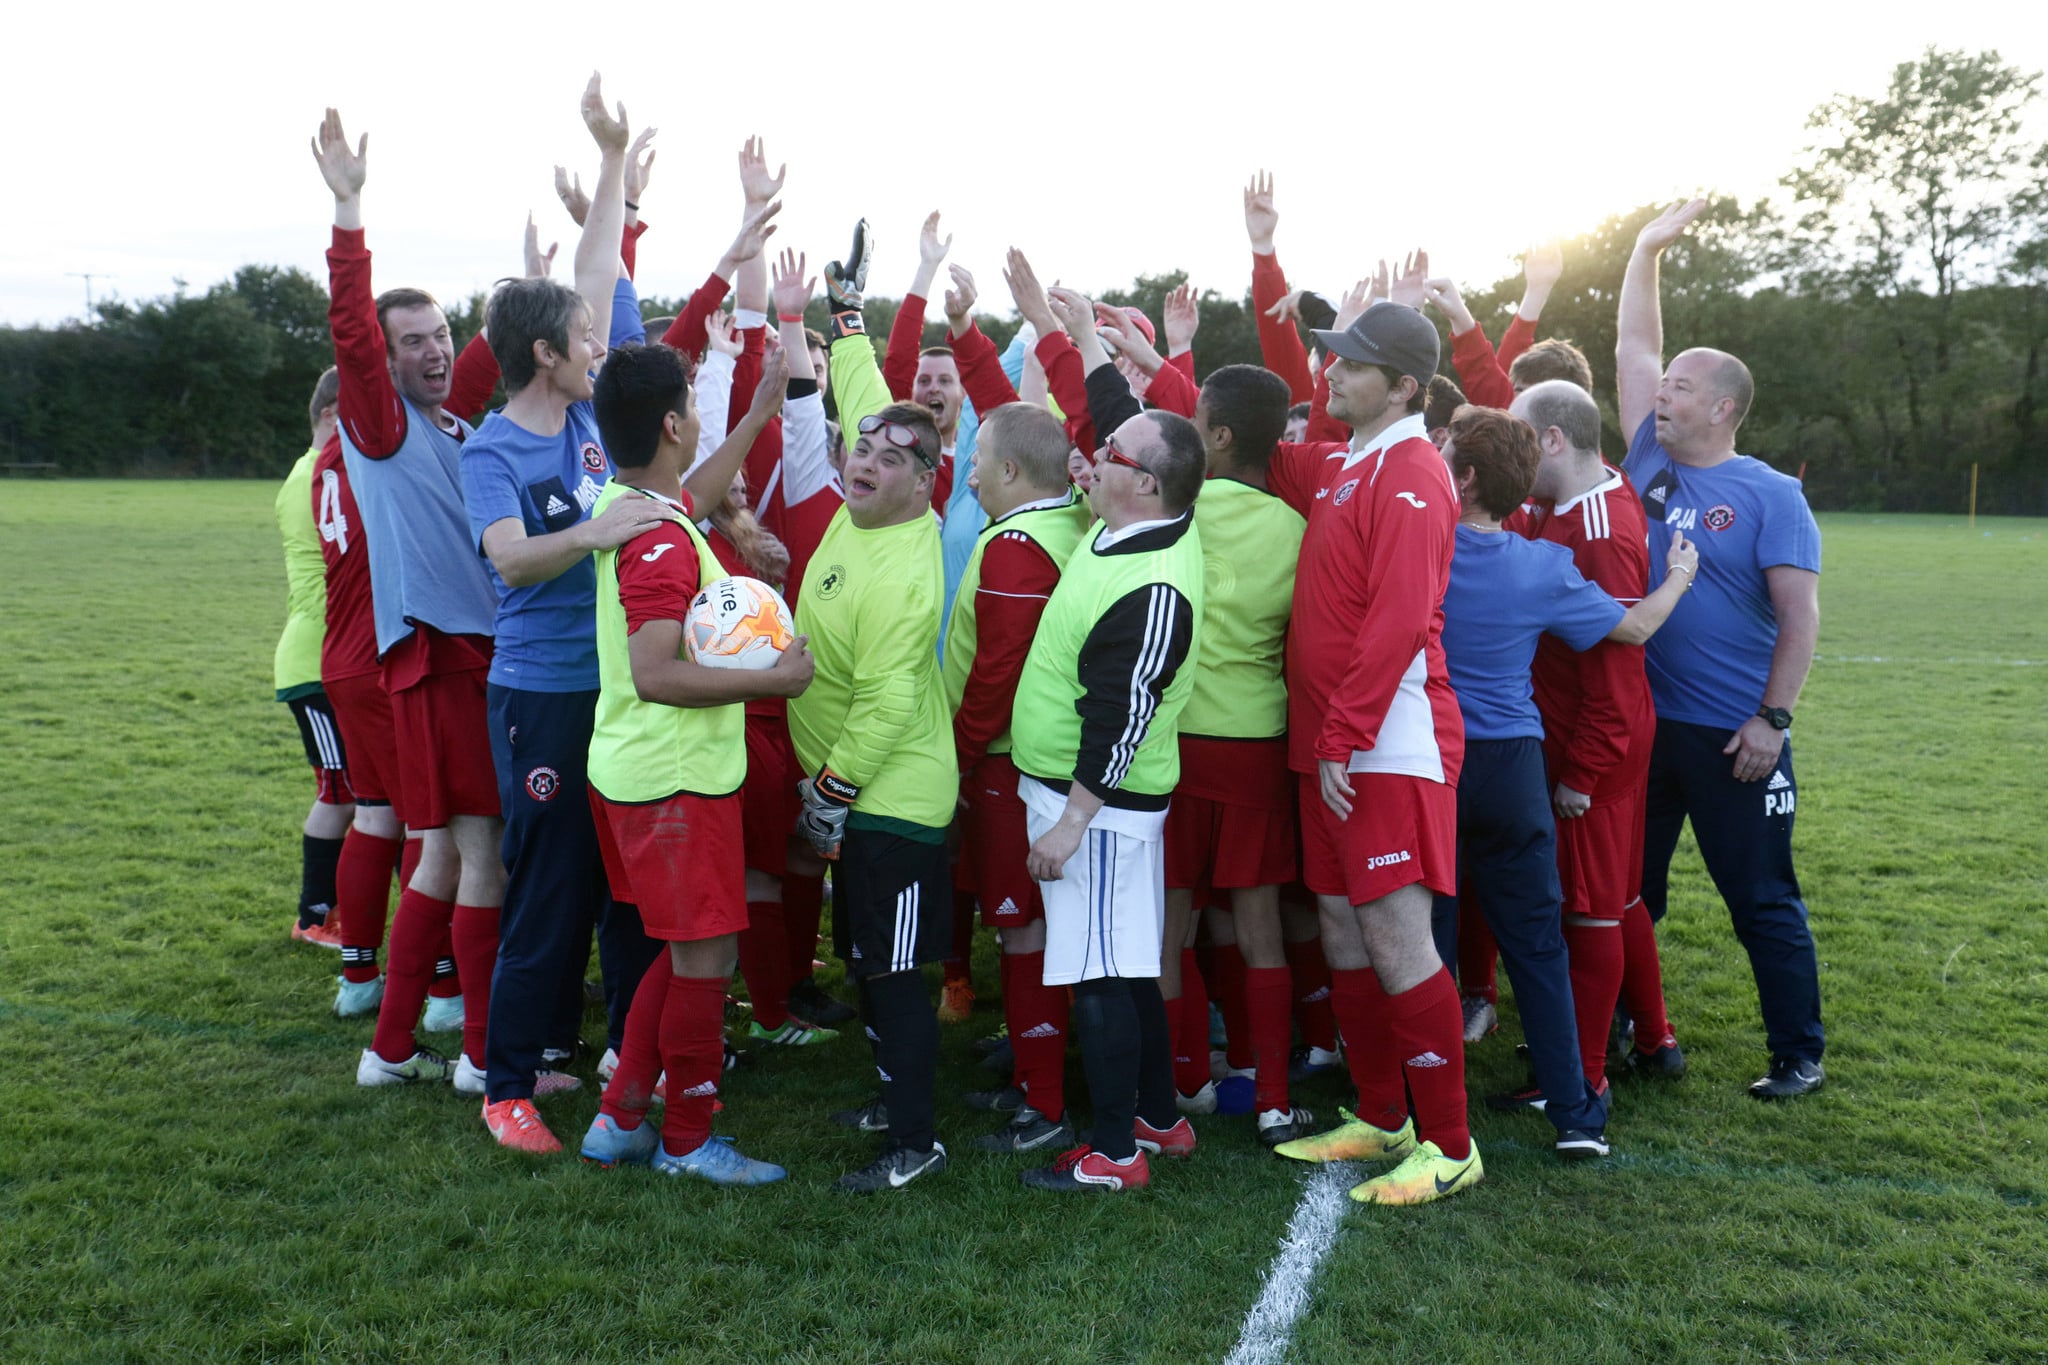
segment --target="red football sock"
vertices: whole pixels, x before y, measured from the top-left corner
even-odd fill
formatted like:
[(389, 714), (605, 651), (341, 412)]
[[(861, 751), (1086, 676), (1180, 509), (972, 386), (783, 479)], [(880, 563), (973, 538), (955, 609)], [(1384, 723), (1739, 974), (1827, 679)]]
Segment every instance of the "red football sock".
[(456, 904), (450, 926), (454, 953), (463, 986), (464, 1006), (463, 1049), (473, 1065), (484, 1067), (491, 980), (497, 956), (500, 906), (479, 907)]
[[(1621, 997), (1635, 1026), (1636, 1047), (1646, 1053), (1677, 1042), (1667, 1019), (1659, 953), (1654, 928), (1642, 899), (1638, 898), (1624, 912), (1621, 933), (1625, 961)], [(1606, 1037), (1604, 1024), (1600, 1036)]]
[(1467, 890), (1459, 899), (1458, 948), (1458, 988), (1463, 996), (1482, 998), (1494, 1004), (1498, 1001), (1496, 977), (1497, 945), (1474, 894)]
[(1234, 943), (1215, 945), (1216, 978), (1214, 984), (1213, 997), (1223, 1015), (1227, 1039), (1226, 1052), (1228, 1063), (1234, 1070), (1249, 1070), (1255, 1065), (1249, 1014), (1246, 1007), (1245, 984), (1246, 969), (1240, 949)]
[(1588, 1086), (1597, 1091), (1605, 1082), (1605, 1051), (1609, 1026), (1621, 988), (1625, 962), (1623, 938), (1619, 922), (1574, 923), (1568, 921), (1563, 925), (1583, 1068)]
[(1064, 1076), (1070, 1009), (1067, 987), (1044, 985), (1044, 951), (1004, 954), (1004, 1014), (1015, 1059), (1014, 1083), (1024, 1091), (1030, 1104), (1055, 1122), (1064, 1116)]
[(1251, 1038), (1256, 1059), (1255, 1104), (1256, 1110), (1289, 1110), (1289, 1073), (1292, 1032), (1292, 981), (1290, 969), (1284, 966), (1275, 968), (1246, 968), (1245, 989)]
[(446, 932), (454, 908), (450, 902), (436, 899), (409, 888), (401, 896), (392, 927), (385, 988), (372, 1047), (381, 1059), (394, 1063), (404, 1061), (419, 1049), (413, 1031), (430, 983), (437, 948)]
[(1392, 1030), (1389, 1002), (1371, 968), (1346, 970), (1331, 969), (1331, 1005), (1344, 1042), (1346, 1062), (1359, 1095), (1357, 1117), (1386, 1130), (1398, 1129), (1408, 1119), (1409, 1105), (1401, 1069), (1397, 1043)]
[(1182, 992), (1177, 1001), (1168, 1002), (1168, 1010), (1176, 1087), (1183, 1095), (1193, 1095), (1210, 1081), (1209, 1054), (1209, 995), (1196, 949), (1184, 948), (1181, 959)]
[(1286, 944), (1285, 948), (1293, 986), (1295, 1020), (1305, 1042), (1311, 1046), (1328, 1051), (1336, 1051), (1336, 1026), (1330, 1003), (1330, 974), (1319, 937)]
[(783, 921), (786, 934), (791, 983), (808, 979), (813, 975), (812, 963), (816, 955), (817, 940), (822, 913), (823, 876), (800, 876), (792, 874), (784, 877), (782, 892)]
[(627, 1016), (616, 1070), (603, 1091), (600, 1111), (612, 1117), (622, 1130), (636, 1129), (651, 1105), (653, 1090), (661, 1074), (660, 1027), (673, 972), (671, 954), (663, 943), (636, 990)]
[(781, 901), (748, 901), (748, 926), (738, 937), (739, 968), (746, 981), (754, 1019), (764, 1030), (780, 1029), (787, 1020), (787, 1002), (792, 982), (789, 976), (790, 957)]
[(662, 1126), (663, 1146), (670, 1155), (682, 1156), (699, 1148), (709, 1137), (723, 1061), (722, 1030), (726, 979), (671, 976), (659, 1022), (660, 1057), (667, 1074), (665, 1113)]
[(1464, 1067), (1462, 1015), (1458, 988), (1447, 969), (1442, 968), (1422, 983), (1388, 999), (1388, 1015), (1407, 1086), (1413, 1102), (1418, 1138), (1434, 1142), (1446, 1157), (1461, 1161), (1470, 1151)]
[(345, 838), (336, 872), (338, 916), (336, 920), (343, 942), (343, 976), (347, 981), (358, 984), (374, 980), (377, 975), (376, 952), (383, 944), (393, 875), (400, 859), (402, 840), (382, 838), (352, 828)]

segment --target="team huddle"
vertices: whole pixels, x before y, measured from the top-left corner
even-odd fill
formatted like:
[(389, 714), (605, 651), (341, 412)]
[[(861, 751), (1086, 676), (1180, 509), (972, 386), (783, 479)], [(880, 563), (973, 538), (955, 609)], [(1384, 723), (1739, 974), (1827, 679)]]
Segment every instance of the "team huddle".
[[(555, 171), (580, 233), (566, 285), (528, 222), (526, 274), (493, 290), (482, 333), (457, 354), (441, 307), (420, 289), (374, 290), (360, 207), (367, 156), (329, 109), (312, 148), (336, 207), (329, 262), (334, 362), (311, 399), (312, 443), (277, 498), (293, 592), (275, 671), (317, 774), (295, 937), (341, 950), (335, 1014), (376, 1018), (357, 1083), (452, 1082), (500, 1145), (541, 1156), (562, 1150), (536, 1101), (571, 1088), (593, 941), (608, 1019), (601, 1107), (579, 1147), (584, 1160), (747, 1186), (787, 1175), (713, 1133), (736, 1036), (760, 1055), (866, 1033), (879, 1092), (832, 1120), (880, 1140), (837, 1181), (849, 1191), (893, 1190), (947, 1168), (935, 1096), (941, 1025), (968, 1018), (975, 919), (998, 935), (1003, 1031), (979, 1045), (1002, 1084), (966, 1099), (994, 1116), (978, 1150), (1051, 1157), (1021, 1172), (1030, 1187), (1105, 1193), (1148, 1185), (1151, 1158), (1195, 1153), (1194, 1115), (1246, 1115), (1280, 1158), (1384, 1162), (1354, 1200), (1423, 1203), (1477, 1184), (1485, 1169), (1468, 1128), (1464, 1050), (1496, 1029), (1495, 961), (1505, 961), (1526, 1041), (1529, 1084), (1486, 1102), (1548, 1118), (1563, 1159), (1607, 1156), (1610, 1075), (1675, 1080), (1687, 1067), (1666, 1010), (1655, 933), (1677, 837), (1687, 820), (1753, 966), (1772, 1060), (1750, 1094), (1786, 1099), (1823, 1084), (1817, 961), (1790, 855), (1796, 791), (1787, 736), (1817, 631), (1818, 531), (1797, 482), (1734, 450), (1754, 386), (1735, 356), (1697, 348), (1664, 363), (1656, 263), (1701, 208), (1683, 204), (1642, 229), (1620, 298), (1617, 400), (1628, 456), (1608, 465), (1585, 355), (1536, 327), (1563, 260), (1532, 250), (1525, 297), (1498, 350), (1421, 253), (1329, 302), (1286, 281), (1269, 177), (1244, 190), (1262, 360), (1194, 375), (1195, 295), (1177, 289), (1161, 321), (1047, 285), (1014, 248), (1003, 272), (1024, 326), (1006, 351), (976, 327), (974, 276), (950, 264), (945, 345), (923, 346), (925, 311), (951, 243), (932, 214), (882, 359), (862, 322), (872, 249), (864, 221), (823, 275), (830, 327), (804, 326), (818, 286), (804, 254), (768, 251), (785, 181), (754, 139), (738, 155), (743, 207), (734, 241), (675, 318), (644, 323), (634, 283), (654, 152), (591, 78), (580, 111), (601, 156), (594, 185)], [(1298, 1081), (1343, 1068), (1358, 1094), (1331, 1122), (1294, 1101)], [(831, 938), (858, 1007), (814, 979), (828, 878)], [(1089, 1114), (1078, 1122), (1065, 1090), (1070, 1042), (1080, 1053)], [(1425, 302), (1450, 322), (1453, 380)], [(461, 1032), (452, 1062), (419, 1034)], [(937, 1007), (923, 969), (945, 964)]]

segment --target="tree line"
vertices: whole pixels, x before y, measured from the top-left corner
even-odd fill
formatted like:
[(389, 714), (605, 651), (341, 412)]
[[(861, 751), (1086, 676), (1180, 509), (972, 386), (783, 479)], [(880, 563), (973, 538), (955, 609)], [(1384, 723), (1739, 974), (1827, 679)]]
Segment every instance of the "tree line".
[[(2040, 99), (2041, 78), (1998, 57), (1932, 48), (1895, 68), (1882, 94), (1837, 96), (1809, 117), (1810, 145), (1776, 198), (1748, 205), (1724, 197), (1662, 262), (1667, 348), (1711, 344), (1744, 357), (1757, 377), (1758, 395), (1739, 447), (1804, 478), (1810, 501), (1823, 509), (1961, 511), (1972, 465), (1980, 466), (1980, 511), (2048, 514), (2048, 143), (2029, 140), (2025, 121)], [(0, 462), (54, 463), (67, 476), (280, 477), (306, 443), (305, 405), (315, 375), (331, 361), (323, 284), (301, 270), (251, 264), (203, 292), (99, 304), (91, 321), (50, 328), (0, 328)], [(1612, 404), (1616, 299), (1637, 229), (1663, 206), (1643, 204), (1565, 242), (1566, 274), (1541, 316), (1540, 333), (1575, 341), (1589, 355), (1602, 404)], [(1260, 358), (1250, 299), (1204, 292), (1194, 350), (1197, 372)], [(1472, 312), (1497, 339), (1522, 291), (1519, 275), (1465, 291)], [(1161, 317), (1165, 295), (1187, 277), (1174, 270), (1101, 295)], [(480, 294), (450, 307), (458, 346), (482, 325)], [(887, 336), (897, 301), (871, 298), (867, 320), (878, 345)], [(979, 323), (1001, 346), (1016, 332), (1016, 319), (981, 316)], [(645, 298), (649, 318), (676, 311), (681, 301)], [(1626, 448), (1609, 406), (1608, 454)]]

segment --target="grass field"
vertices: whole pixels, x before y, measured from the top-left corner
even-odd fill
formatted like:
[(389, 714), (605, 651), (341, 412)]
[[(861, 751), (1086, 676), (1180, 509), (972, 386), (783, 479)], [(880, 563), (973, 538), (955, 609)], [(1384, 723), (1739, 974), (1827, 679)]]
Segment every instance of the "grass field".
[[(270, 700), (269, 661), (284, 598), (267, 485), (64, 482), (0, 486), (0, 1163), (0, 1360), (393, 1359), (1200, 1360), (1229, 1353), (1307, 1178), (1259, 1149), (1246, 1119), (1204, 1120), (1201, 1153), (1131, 1198), (1057, 1201), (1018, 1188), (1015, 1162), (968, 1151), (984, 1117), (945, 1101), (979, 1081), (967, 1044), (999, 1018), (945, 1031), (940, 1132), (955, 1152), (951, 1173), (887, 1200), (854, 1201), (826, 1187), (868, 1151), (821, 1115), (870, 1091), (867, 1053), (855, 1037), (747, 1068), (728, 1082), (726, 1132), (793, 1173), (783, 1186), (733, 1193), (501, 1153), (467, 1102), (439, 1089), (358, 1091), (352, 1068), (371, 1026), (329, 1016), (336, 955), (287, 942), (308, 780), (288, 713)], [(2048, 522), (1827, 516), (1821, 656), (1799, 711), (1800, 862), (1821, 952), (1830, 1081), (1820, 1097), (1772, 1108), (1741, 1094), (1765, 1060), (1747, 966), (1689, 846), (1663, 933), (1670, 1006), (1694, 1072), (1675, 1088), (1618, 1087), (1612, 1160), (1564, 1169), (1540, 1120), (1475, 1112), (1487, 1183), (1434, 1208), (1349, 1211), (1294, 1337), (1299, 1360), (2048, 1360), (2048, 843), (2039, 784), (2048, 750)], [(1513, 1018), (1469, 1059), (1475, 1093), (1518, 1080)], [(597, 1104), (592, 1089), (545, 1102), (554, 1130), (573, 1142)], [(1333, 1082), (1306, 1094), (1325, 1113), (1344, 1097)]]

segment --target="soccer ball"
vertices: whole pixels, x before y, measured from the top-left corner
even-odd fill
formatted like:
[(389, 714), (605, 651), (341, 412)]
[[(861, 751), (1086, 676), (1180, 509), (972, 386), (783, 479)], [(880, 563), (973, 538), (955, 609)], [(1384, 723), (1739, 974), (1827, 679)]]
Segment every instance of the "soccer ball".
[(691, 660), (704, 667), (758, 670), (770, 668), (794, 639), (793, 618), (790, 609), (775, 588), (755, 578), (733, 576), (712, 583), (694, 598), (685, 621), (685, 639)]

